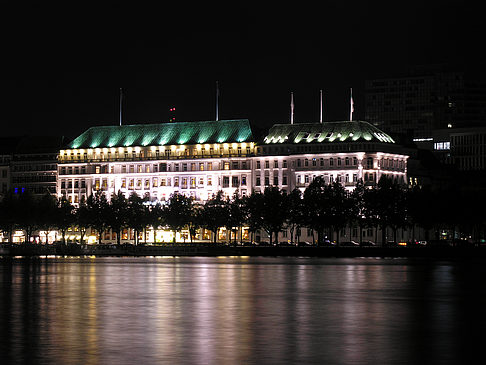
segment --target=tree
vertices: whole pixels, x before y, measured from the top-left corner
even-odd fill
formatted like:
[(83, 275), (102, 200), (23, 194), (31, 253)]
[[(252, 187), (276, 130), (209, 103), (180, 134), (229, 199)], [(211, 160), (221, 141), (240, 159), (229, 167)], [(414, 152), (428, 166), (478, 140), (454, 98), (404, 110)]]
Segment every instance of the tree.
[(227, 199), (226, 203), (226, 207), (228, 214), (226, 221), (226, 225), (228, 232), (231, 232), (235, 234), (235, 245), (236, 243), (237, 237), (241, 227), (244, 223), (246, 219), (246, 212), (244, 208), (244, 199), (240, 198), (237, 189), (233, 196), (232, 200)]
[(300, 190), (296, 188), (290, 192), (287, 196), (288, 215), (287, 217), (286, 224), (290, 231), (290, 236), (291, 242), (294, 242), (294, 232), (297, 227), (304, 225), (304, 208), (302, 194)]
[(138, 244), (140, 232), (142, 232), (150, 220), (148, 208), (144, 206), (145, 199), (139, 196), (136, 192), (132, 192), (128, 199), (128, 206), (127, 225), (132, 228), (135, 232), (134, 239), (136, 246)]
[(84, 196), (80, 199), (79, 207), (75, 209), (74, 218), (74, 223), (78, 228), (80, 232), (80, 242), (82, 245), (83, 240), (88, 228), (90, 228), (91, 220), (90, 213), (87, 207), (86, 200)]
[(108, 226), (112, 229), (113, 232), (116, 232), (117, 240), (117, 244), (120, 245), (121, 243), (121, 232), (123, 228), (127, 226), (128, 218), (128, 207), (129, 209), (128, 201), (125, 197), (123, 193), (119, 190), (117, 194), (112, 194), (111, 200), (108, 207), (107, 222)]
[(382, 244), (385, 244), (386, 238), (386, 228), (391, 227), (393, 231), (393, 239), (396, 243), (397, 237), (397, 231), (399, 227), (404, 227), (406, 220), (406, 195), (403, 189), (395, 182), (384, 174), (380, 179), (375, 190), (376, 194), (377, 213), (379, 226), (382, 231)]
[(106, 230), (107, 224), (108, 202), (105, 195), (103, 191), (98, 190), (93, 194), (91, 194), (88, 198), (86, 202), (86, 206), (90, 220), (90, 226), (96, 230), (98, 234), (98, 243), (101, 244), (102, 240), (102, 233)]
[(13, 242), (13, 233), (16, 226), (17, 221), (14, 212), (17, 210), (18, 198), (12, 191), (9, 191), (3, 198), (0, 202), (0, 229), (4, 232), (8, 233), (9, 242)]
[(269, 243), (272, 243), (272, 237), (275, 237), (275, 242), (278, 243), (278, 233), (282, 230), (288, 215), (288, 209), (286, 195), (277, 187), (274, 186), (265, 188), (262, 201), (263, 206), (261, 210), (262, 228), (268, 233), (270, 238)]
[(56, 224), (57, 228), (61, 231), (63, 244), (65, 244), (65, 235), (67, 231), (74, 223), (75, 216), (74, 213), (74, 208), (72, 204), (67, 200), (65, 196), (63, 196), (58, 200), (57, 209), (56, 220)]
[(326, 185), (325, 180), (321, 177), (316, 177), (308, 186), (305, 190), (303, 198), (304, 210), (304, 219), (309, 227), (317, 232), (318, 236), (318, 245), (322, 245), (323, 241), (324, 231), (329, 225), (327, 218), (328, 213), (324, 196), (324, 192)]
[(189, 218), (187, 225), (189, 231), (190, 239), (191, 243), (193, 243), (193, 239), (197, 232), (197, 230), (201, 225), (201, 220), (202, 210), (203, 208), (201, 204), (193, 204), (193, 205)]
[(227, 211), (227, 207), (223, 198), (223, 191), (218, 191), (215, 196), (211, 198), (206, 201), (202, 208), (201, 221), (202, 226), (209, 230), (213, 233), (213, 242), (216, 243), (217, 241), (217, 235), (219, 228), (225, 226), (228, 212)]
[(262, 227), (262, 219), (264, 206), (263, 199), (263, 194), (259, 192), (253, 192), (250, 196), (245, 199), (245, 211), (246, 221), (248, 225), (251, 236), (251, 242), (253, 245), (254, 236), (255, 232)]
[(366, 225), (365, 196), (366, 189), (362, 180), (363, 179), (359, 179), (356, 184), (354, 189), (351, 193), (349, 197), (350, 206), (349, 213), (349, 217), (348, 221), (351, 226), (357, 224), (359, 228), (359, 239), (360, 245), (362, 242), (362, 232)]
[[(153, 205), (150, 210), (149, 213), (148, 220), (148, 224), (153, 227), (153, 228), (156, 232), (161, 226), (162, 228), (165, 224), (165, 220), (162, 206), (158, 201), (157, 204)], [(155, 242), (156, 238), (154, 238)]]
[(21, 229), (25, 230), (25, 242), (29, 244), (32, 234), (37, 227), (38, 219), (38, 205), (36, 199), (32, 196), (30, 192), (26, 191), (19, 195), (13, 214), (16, 221)]
[(57, 197), (53, 196), (47, 191), (40, 199), (38, 203), (39, 214), (37, 219), (39, 228), (45, 232), (46, 243), (48, 243), (48, 236), (50, 231), (56, 227), (57, 219)]
[(170, 196), (168, 203), (165, 208), (165, 220), (167, 225), (174, 233), (174, 243), (175, 239), (176, 233), (180, 231), (187, 226), (190, 221), (191, 217), (193, 213), (193, 200), (190, 198), (178, 193), (175, 193)]
[(324, 200), (325, 218), (334, 232), (336, 233), (337, 243), (339, 246), (339, 231), (345, 227), (350, 215), (350, 207), (347, 193), (341, 183), (336, 181), (324, 187)]

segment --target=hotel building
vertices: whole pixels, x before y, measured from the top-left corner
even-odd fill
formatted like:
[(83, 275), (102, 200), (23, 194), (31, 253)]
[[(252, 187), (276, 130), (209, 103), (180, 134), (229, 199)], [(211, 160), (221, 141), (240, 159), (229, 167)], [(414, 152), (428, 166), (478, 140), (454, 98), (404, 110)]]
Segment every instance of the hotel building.
[(141, 196), (149, 197), (151, 201), (165, 201), (174, 193), (180, 193), (194, 198), (196, 202), (204, 202), (221, 189), (229, 198), (236, 190), (241, 197), (254, 191), (263, 191), (266, 186), (276, 186), (288, 193), (297, 187), (303, 191), (316, 176), (323, 176), (327, 182), (338, 181), (350, 191), (360, 178), (369, 186), (376, 184), (382, 175), (387, 175), (402, 183), (407, 183), (407, 156), (391, 137), (374, 126), (364, 121), (282, 124), (274, 124), (262, 141), (255, 141), (248, 119), (230, 120), (92, 127), (75, 139), (64, 149), (60, 150), (57, 187), (58, 196), (64, 196), (75, 205), (97, 190), (106, 191), (108, 200), (112, 193), (122, 191), (127, 197), (134, 191)]

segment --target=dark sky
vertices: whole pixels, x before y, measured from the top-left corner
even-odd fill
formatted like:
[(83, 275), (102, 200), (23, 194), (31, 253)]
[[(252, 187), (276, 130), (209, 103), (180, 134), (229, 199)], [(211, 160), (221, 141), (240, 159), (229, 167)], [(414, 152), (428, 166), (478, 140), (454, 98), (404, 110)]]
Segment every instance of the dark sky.
[(306, 6), (300, 5), (225, 7), (198, 7), (188, 4), (183, 8), (153, 7), (146, 5), (107, 6), (79, 4), (68, 7), (41, 5), (34, 7), (5, 8), (1, 14), (2, 50), (0, 115), (2, 136), (23, 135), (63, 135), (74, 137), (93, 125), (118, 124), (119, 87), (124, 89), (124, 124), (168, 121), (170, 107), (175, 107), (177, 121), (215, 119), (215, 81), (220, 81), (220, 119), (247, 118), (255, 125), (265, 127), (276, 122), (288, 122), (290, 91), (294, 92), (296, 121), (317, 121), (319, 117), (319, 88), (324, 90), (324, 120), (344, 120), (349, 114), (349, 88), (353, 87), (356, 119), (364, 115), (363, 94), (364, 80), (403, 72), (416, 65), (435, 63), (454, 63), (465, 69), (484, 65), (483, 53), (485, 28), (478, 1), (429, 0), (425, 1), (381, 2), (331, 0)]

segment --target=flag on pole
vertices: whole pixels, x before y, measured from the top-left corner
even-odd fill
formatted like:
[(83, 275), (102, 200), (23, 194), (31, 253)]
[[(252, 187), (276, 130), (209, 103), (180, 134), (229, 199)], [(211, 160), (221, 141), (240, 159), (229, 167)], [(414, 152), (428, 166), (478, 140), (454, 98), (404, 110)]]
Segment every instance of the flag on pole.
[(354, 104), (352, 93), (352, 87), (350, 90), (350, 119), (348, 120), (352, 121), (353, 120)]

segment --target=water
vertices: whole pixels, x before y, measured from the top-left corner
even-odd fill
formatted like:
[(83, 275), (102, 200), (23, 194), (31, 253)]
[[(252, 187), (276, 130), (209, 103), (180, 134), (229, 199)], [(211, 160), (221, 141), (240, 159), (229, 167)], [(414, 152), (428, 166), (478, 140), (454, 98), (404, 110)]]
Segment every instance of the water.
[(21, 259), (0, 261), (0, 364), (233, 364), (394, 364), (469, 363), (468, 359), (481, 356), (475, 363), (484, 363), (483, 343), (480, 336), (486, 328), (486, 266), (482, 262), (466, 261), (461, 262), (399, 259), (374, 259), (203, 257), (186, 258), (163, 257), (159, 258), (75, 258)]

